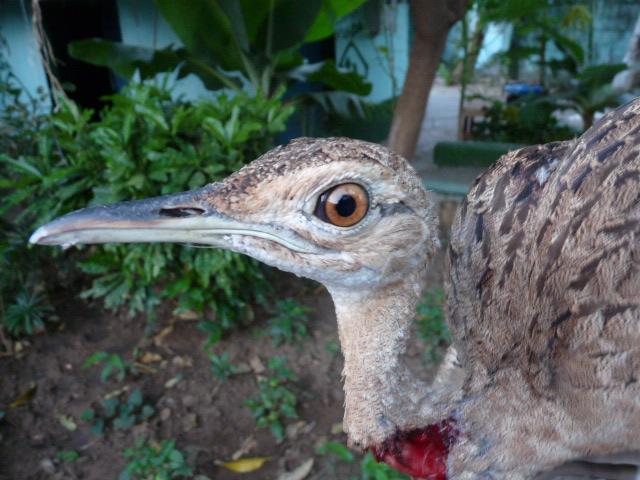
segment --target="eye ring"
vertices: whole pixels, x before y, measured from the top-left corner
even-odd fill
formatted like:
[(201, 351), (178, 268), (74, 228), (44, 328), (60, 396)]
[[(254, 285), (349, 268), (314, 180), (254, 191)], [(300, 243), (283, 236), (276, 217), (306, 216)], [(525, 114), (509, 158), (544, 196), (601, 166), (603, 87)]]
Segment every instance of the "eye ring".
[(364, 218), (368, 211), (369, 205), (369, 200), (367, 192), (361, 185), (354, 183), (345, 183), (334, 186), (320, 195), (314, 213), (315, 216), (324, 221), (333, 225), (341, 227), (349, 227), (358, 223)]

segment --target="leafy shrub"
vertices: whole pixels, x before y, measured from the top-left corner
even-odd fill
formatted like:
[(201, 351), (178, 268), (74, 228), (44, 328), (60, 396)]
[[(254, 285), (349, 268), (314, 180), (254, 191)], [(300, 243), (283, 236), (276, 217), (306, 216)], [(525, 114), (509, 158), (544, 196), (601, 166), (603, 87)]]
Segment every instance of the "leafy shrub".
[(44, 327), (46, 319), (52, 320), (55, 319), (54, 311), (41, 292), (30, 290), (28, 284), (18, 291), (13, 303), (9, 305), (4, 313), (4, 323), (8, 331), (13, 335), (17, 336), (25, 334), (30, 335), (42, 331)]
[(401, 473), (385, 464), (377, 462), (372, 454), (369, 451), (362, 460), (361, 465), (361, 473), (359, 477), (351, 480), (407, 480), (410, 478), (405, 474)]
[[(35, 96), (22, 89), (22, 83), (13, 71), (7, 57), (9, 53), (9, 46), (7, 41), (0, 31), (0, 152), (13, 153), (31, 151), (36, 143), (36, 136), (43, 119), (38, 113), (44, 109), (46, 95), (44, 89), (38, 89)], [(0, 166), (0, 178), (4, 174)]]
[[(378, 463), (370, 451), (362, 459), (360, 465), (360, 474), (356, 477), (350, 476), (347, 480), (408, 480), (408, 476), (395, 470), (384, 463)], [(325, 457), (330, 462), (326, 466), (332, 471), (332, 464), (336, 460), (350, 464), (355, 463), (355, 458), (352, 452), (344, 445), (340, 443), (331, 441), (326, 441), (315, 450), (317, 454)]]
[(218, 378), (223, 381), (227, 379), (237, 371), (237, 367), (230, 362), (229, 357), (229, 353), (225, 352), (220, 355), (218, 355), (212, 352), (208, 354), (211, 364), (211, 369), (213, 374)]
[(268, 362), (269, 376), (258, 378), (259, 395), (246, 401), (245, 405), (251, 410), (258, 428), (268, 428), (276, 439), (280, 441), (284, 438), (284, 428), (283, 424), (284, 418), (297, 418), (296, 407), (297, 400), (295, 395), (288, 387), (289, 383), (295, 380), (295, 376), (286, 366), (286, 359), (282, 357), (271, 357)]
[(439, 361), (443, 350), (450, 342), (450, 335), (445, 320), (443, 311), (444, 293), (441, 288), (434, 288), (426, 291), (421, 301), (417, 307), (417, 314), (416, 319), (418, 335), (421, 340), (425, 345), (424, 359), (430, 364), (434, 364)]
[(186, 461), (183, 453), (175, 447), (175, 440), (165, 440), (158, 444), (150, 443), (144, 437), (140, 437), (135, 440), (134, 446), (125, 450), (123, 455), (130, 461), (118, 477), (118, 480), (168, 480), (182, 478), (190, 478), (193, 474), (192, 470)]
[(291, 343), (305, 339), (308, 335), (307, 326), (309, 319), (308, 313), (312, 310), (293, 299), (292, 298), (280, 300), (276, 303), (277, 314), (268, 320), (267, 334), (272, 338), (274, 345), (279, 346), (285, 343)]
[[(212, 101), (190, 102), (172, 99), (169, 85), (131, 84), (120, 93), (110, 97), (111, 105), (101, 112), (100, 119), (93, 122), (91, 111), (78, 108), (73, 102), (61, 98), (58, 110), (51, 115), (39, 135), (36, 153), (13, 156), (0, 153), (0, 160), (8, 174), (6, 180), (0, 180), (0, 188), (9, 190), (0, 211), (0, 216), (12, 211), (12, 222), (30, 229), (56, 216), (87, 205), (148, 197), (195, 188), (224, 177), (258, 156), (270, 147), (273, 136), (283, 130), (292, 110), (276, 97), (268, 99), (239, 93), (233, 99), (222, 94)], [(111, 309), (127, 305), (130, 313), (150, 311), (163, 299), (176, 299), (176, 312), (210, 313), (215, 320), (212, 335), (217, 336), (245, 314), (249, 302), (261, 298), (267, 285), (257, 261), (227, 251), (189, 248), (166, 244), (92, 246), (86, 250), (79, 265), (83, 271), (95, 276), (91, 287), (83, 292), (84, 297), (102, 299), (106, 307)]]
[(575, 133), (570, 128), (560, 125), (554, 114), (560, 105), (546, 97), (527, 96), (511, 103), (505, 103), (499, 100), (491, 100), (490, 106), (485, 109), (485, 115), (483, 119), (475, 122), (472, 128), (472, 136), (475, 140), (530, 144), (540, 144), (572, 138)]
[(136, 388), (131, 393), (124, 401), (117, 396), (110, 397), (101, 401), (99, 409), (90, 408), (84, 411), (81, 416), (82, 420), (90, 425), (91, 432), (97, 435), (101, 435), (109, 422), (117, 430), (128, 430), (136, 424), (141, 423), (149, 418), (155, 413), (155, 409), (150, 405), (143, 403), (143, 397), (140, 389)]
[(123, 381), (128, 371), (134, 373), (134, 367), (123, 359), (118, 353), (110, 353), (102, 351), (98, 351), (90, 355), (83, 364), (83, 368), (89, 368), (95, 365), (104, 364), (100, 374), (101, 381), (107, 382), (112, 373), (119, 382)]
[(62, 450), (64, 451), (59, 451), (56, 456), (59, 460), (65, 463), (73, 463), (80, 458), (80, 454), (75, 450)]

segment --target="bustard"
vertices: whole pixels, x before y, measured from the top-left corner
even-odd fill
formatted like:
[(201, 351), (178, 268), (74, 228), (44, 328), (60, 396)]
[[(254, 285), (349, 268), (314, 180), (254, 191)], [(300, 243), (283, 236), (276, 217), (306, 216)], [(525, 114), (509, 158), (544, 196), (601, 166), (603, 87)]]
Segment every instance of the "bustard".
[(417, 382), (403, 362), (408, 333), (431, 256), (438, 247), (434, 202), (407, 161), (381, 146), (347, 139), (300, 139), (274, 149), (222, 181), (192, 191), (150, 199), (89, 208), (66, 215), (36, 230), (30, 241), (39, 244), (63, 244), (121, 242), (179, 242), (211, 245), (244, 253), (276, 267), (324, 283), (334, 299), (344, 360), (345, 428), (352, 446), (373, 450), (378, 458), (415, 477), (429, 479), (527, 479), (572, 459), (640, 450), (640, 240), (640, 100), (609, 114), (577, 140), (524, 149), (510, 153), (477, 180), (457, 215), (448, 252), (447, 306), (454, 345), (433, 385)]

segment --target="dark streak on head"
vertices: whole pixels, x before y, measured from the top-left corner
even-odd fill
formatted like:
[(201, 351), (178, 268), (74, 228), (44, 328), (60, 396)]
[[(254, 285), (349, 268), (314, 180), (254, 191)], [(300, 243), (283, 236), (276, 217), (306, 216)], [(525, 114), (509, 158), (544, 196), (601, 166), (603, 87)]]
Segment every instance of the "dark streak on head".
[(587, 164), (587, 167), (576, 177), (572, 183), (571, 188), (574, 193), (579, 189), (585, 179), (592, 170), (591, 166)]
[(603, 163), (611, 156), (621, 148), (626, 143), (621, 140), (611, 143), (597, 152), (596, 158), (599, 163)]
[(477, 214), (476, 224), (475, 229), (475, 235), (476, 243), (478, 243), (482, 240), (483, 236), (484, 227), (483, 222), (483, 214), (479, 213), (481, 214)]

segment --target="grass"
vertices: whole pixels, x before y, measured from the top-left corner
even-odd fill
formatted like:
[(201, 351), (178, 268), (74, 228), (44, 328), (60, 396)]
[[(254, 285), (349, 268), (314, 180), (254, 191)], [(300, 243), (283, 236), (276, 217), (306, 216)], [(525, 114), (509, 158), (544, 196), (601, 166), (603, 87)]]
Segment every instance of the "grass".
[(268, 320), (268, 326), (266, 332), (272, 339), (275, 346), (279, 346), (286, 343), (289, 344), (303, 340), (308, 336), (307, 325), (309, 321), (309, 313), (312, 310), (293, 299), (292, 298), (280, 300), (276, 303), (277, 314)]
[[(407, 475), (400, 473), (383, 463), (378, 463), (369, 451), (361, 460), (360, 465), (360, 471), (357, 477), (351, 476), (346, 480), (410, 480)], [(335, 477), (335, 463), (342, 462), (353, 465), (356, 461), (354, 454), (342, 443), (326, 441), (316, 449), (316, 453), (325, 459), (324, 468), (326, 471), (326, 478)]]
[(424, 358), (427, 364), (436, 364), (441, 358), (444, 350), (450, 342), (450, 335), (446, 323), (443, 309), (444, 299), (444, 291), (440, 288), (433, 288), (426, 291), (421, 302), (417, 305), (417, 313), (416, 317), (417, 331), (419, 337), (425, 346)]
[(286, 359), (282, 357), (271, 357), (268, 362), (269, 376), (258, 377), (258, 395), (247, 400), (245, 404), (251, 411), (258, 428), (268, 428), (275, 438), (281, 442), (284, 438), (284, 422), (286, 418), (297, 418), (296, 406), (297, 402), (296, 395), (289, 387), (296, 378), (286, 364)]
[(172, 440), (164, 440), (159, 443), (149, 442), (145, 437), (140, 437), (135, 440), (134, 446), (123, 451), (123, 456), (130, 461), (119, 475), (117, 480), (167, 480), (193, 477), (193, 471), (186, 461), (183, 453), (176, 448), (176, 442)]

